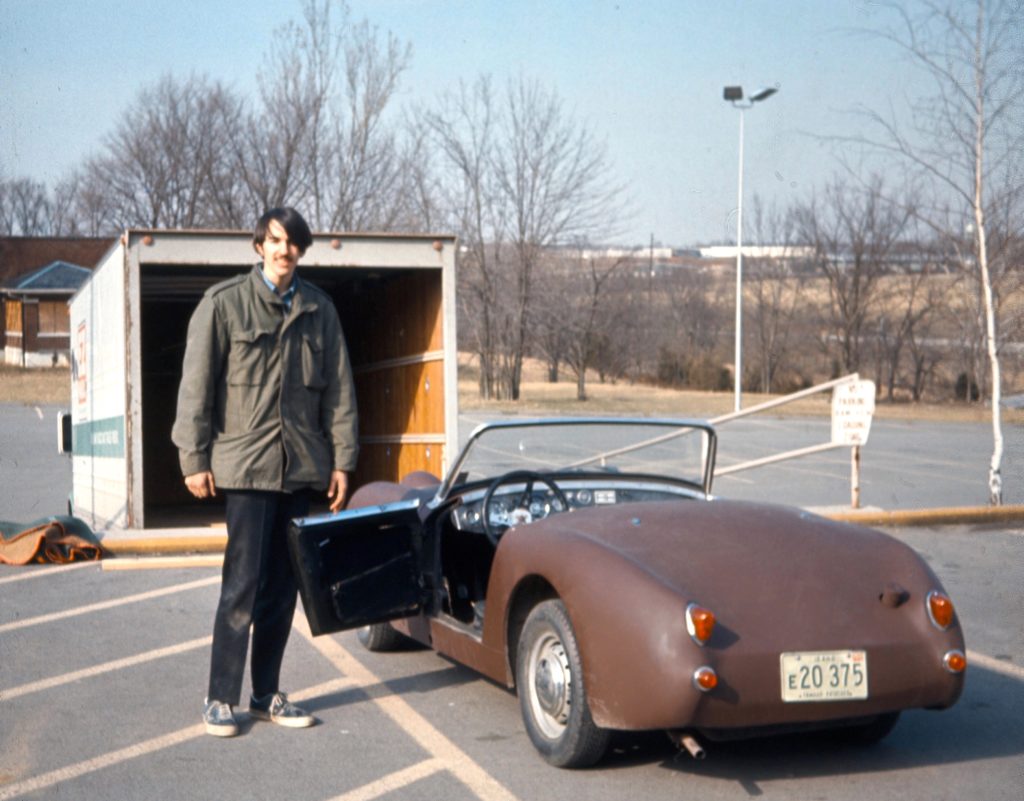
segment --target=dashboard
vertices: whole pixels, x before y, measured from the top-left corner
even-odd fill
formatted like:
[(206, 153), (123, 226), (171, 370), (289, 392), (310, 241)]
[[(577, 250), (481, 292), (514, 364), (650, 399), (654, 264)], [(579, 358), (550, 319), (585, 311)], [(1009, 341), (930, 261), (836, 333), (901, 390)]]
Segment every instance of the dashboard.
[(490, 499), (488, 510), (484, 508), (486, 490), (476, 490), (463, 495), (463, 503), (451, 512), (453, 525), (459, 530), (484, 533), (485, 513), (492, 529), (505, 529), (513, 526), (526, 525), (556, 514), (590, 507), (673, 499), (685, 499), (700, 497), (699, 493), (674, 486), (640, 483), (634, 481), (592, 482), (585, 483), (576, 480), (557, 483), (565, 502), (550, 488), (543, 483), (535, 483), (527, 497), (523, 481), (498, 487)]

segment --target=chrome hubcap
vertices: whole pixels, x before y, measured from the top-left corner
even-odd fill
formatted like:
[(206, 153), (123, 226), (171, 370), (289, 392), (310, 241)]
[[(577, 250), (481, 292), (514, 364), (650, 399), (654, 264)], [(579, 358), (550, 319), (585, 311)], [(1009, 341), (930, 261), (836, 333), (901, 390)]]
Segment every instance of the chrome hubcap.
[(531, 650), (529, 666), (529, 682), (530, 702), (538, 725), (545, 735), (553, 739), (558, 737), (563, 733), (569, 717), (571, 702), (572, 676), (568, 659), (561, 641), (553, 634), (548, 634), (537, 641)]

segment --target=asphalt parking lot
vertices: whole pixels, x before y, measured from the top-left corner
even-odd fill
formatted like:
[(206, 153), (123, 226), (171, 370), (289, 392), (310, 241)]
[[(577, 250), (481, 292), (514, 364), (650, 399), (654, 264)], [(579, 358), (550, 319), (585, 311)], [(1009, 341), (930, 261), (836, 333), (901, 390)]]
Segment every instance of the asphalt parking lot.
[[(861, 501), (864, 506), (886, 509), (920, 509), (984, 505), (988, 502), (987, 473), (992, 446), (991, 427), (983, 423), (927, 423), (876, 419), (868, 444), (861, 451)], [(50, 515), (65, 513), (71, 486), (71, 459), (56, 453), (58, 407), (0, 403), (0, 520), (27, 522)], [(714, 492), (728, 497), (778, 502), (801, 506), (849, 506), (851, 476), (849, 448), (725, 476), (715, 481)], [(763, 415), (719, 426), (719, 465), (726, 465), (828, 441), (830, 425), (828, 418), (779, 418)], [(1024, 425), (1004, 425), (1003, 487), (1005, 504), (1024, 504)], [(461, 415), (460, 433), (464, 440), (476, 424), (490, 417), (482, 412)]]
[(285, 664), (287, 688), (322, 720), (311, 730), (287, 730), (243, 718), (243, 735), (227, 741), (206, 736), (199, 720), (208, 656), (210, 623), (220, 580), (215, 566), (149, 570), (118, 560), (61, 567), (33, 566), (0, 572), (0, 799), (180, 799), (453, 799), (800, 798), (852, 799), (870, 797), (1017, 799), (1024, 767), (1024, 623), (1020, 603), (1024, 574), (1024, 528), (962, 526), (894, 532), (924, 554), (952, 593), (967, 632), (970, 663), (966, 692), (955, 708), (942, 712), (908, 711), (888, 739), (869, 751), (842, 749), (814, 739), (762, 741), (711, 746), (708, 759), (698, 763), (676, 752), (663, 736), (626, 736), (606, 761), (593, 770), (578, 772), (551, 769), (538, 758), (524, 733), (515, 695), (426, 650), (374, 655), (363, 650), (352, 633), (311, 639), (300, 611)]
[[(300, 611), (286, 658), (284, 687), (322, 720), (313, 730), (291, 731), (242, 718), (243, 735), (228, 741), (207, 737), (199, 720), (220, 571), (211, 565), (152, 569), (125, 559), (63, 567), (0, 568), (0, 799), (244, 799), (564, 799), (691, 798), (695, 799), (920, 797), (1017, 800), (1024, 773), (1024, 525), (996, 523), (894, 530), (925, 556), (953, 596), (967, 632), (970, 664), (966, 694), (951, 711), (906, 713), (888, 739), (869, 751), (842, 749), (808, 737), (713, 745), (703, 763), (679, 754), (661, 734), (622, 737), (607, 760), (591, 771), (575, 772), (551, 769), (537, 757), (523, 730), (515, 695), (426, 650), (374, 655), (363, 650), (352, 633), (311, 639)], [(960, 425), (934, 428), (898, 422), (876, 426), (864, 463), (864, 503), (889, 508), (984, 504), (984, 471), (990, 444), (984, 426)], [(55, 424), (48, 409), (0, 413), (0, 435), (7, 444), (15, 434), (24, 445), (0, 450), (0, 519), (29, 519), (60, 512), (70, 486), (69, 462), (53, 452)], [(849, 452), (840, 451), (720, 480), (720, 495), (833, 507), (849, 501)], [(767, 418), (756, 426), (738, 423), (723, 432), (723, 459), (754, 458), (767, 448), (794, 447), (826, 437), (820, 421), (777, 422)], [(1024, 501), (1022, 431), (1011, 429), (1004, 466), (1008, 504)]]

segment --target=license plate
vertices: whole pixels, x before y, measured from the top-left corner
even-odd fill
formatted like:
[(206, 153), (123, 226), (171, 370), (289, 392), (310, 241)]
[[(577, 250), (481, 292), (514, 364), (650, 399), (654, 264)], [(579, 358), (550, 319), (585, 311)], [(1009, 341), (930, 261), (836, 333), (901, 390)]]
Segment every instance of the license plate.
[(819, 702), (864, 699), (868, 698), (867, 656), (864, 650), (839, 650), (833, 651), (782, 653), (780, 659), (782, 701), (787, 702)]

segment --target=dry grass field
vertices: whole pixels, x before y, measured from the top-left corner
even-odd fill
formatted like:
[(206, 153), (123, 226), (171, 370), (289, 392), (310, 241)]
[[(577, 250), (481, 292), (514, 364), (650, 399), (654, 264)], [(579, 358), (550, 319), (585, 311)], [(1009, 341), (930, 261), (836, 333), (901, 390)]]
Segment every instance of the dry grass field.
[[(587, 401), (577, 401), (575, 377), (567, 375), (554, 385), (547, 381), (544, 368), (540, 363), (526, 360), (520, 401), (482, 401), (477, 393), (478, 370), (471, 357), (461, 354), (459, 370), (459, 402), (461, 411), (488, 411), (497, 414), (508, 413), (582, 415), (639, 415), (708, 418), (732, 412), (734, 402), (732, 392), (710, 392), (667, 389), (628, 383), (600, 384), (596, 375), (586, 383)], [(923, 403), (878, 403), (875, 417), (889, 419), (976, 422), (986, 422), (992, 418), (986, 406), (960, 403), (935, 404)], [(770, 414), (781, 416), (829, 416), (831, 412), (831, 394), (825, 392), (773, 409)], [(745, 392), (742, 407), (748, 408), (780, 396)], [(1004, 409), (1003, 420), (1008, 423), (1024, 423), (1024, 411)]]
[[(477, 369), (471, 358), (464, 355), (459, 358), (459, 404), (462, 411), (484, 411), (502, 414), (511, 412), (542, 415), (640, 415), (706, 418), (728, 413), (733, 409), (732, 393), (677, 390), (623, 383), (601, 384), (595, 377), (587, 383), (588, 401), (577, 401), (575, 380), (568, 375), (555, 385), (545, 380), (543, 366), (530, 360), (525, 367), (521, 401), (481, 401), (477, 392)], [(70, 402), (70, 376), (67, 368), (24, 369), (0, 364), (0, 403), (67, 406)], [(985, 422), (991, 418), (984, 406), (949, 403), (943, 404), (879, 403), (876, 408), (876, 417), (890, 419), (965, 421)], [(830, 394), (823, 393), (773, 410), (774, 415), (825, 416), (830, 415)], [(748, 408), (773, 397), (749, 392), (744, 394), (743, 405)], [(1003, 420), (1008, 423), (1024, 423), (1024, 410), (1005, 410)]]
[(70, 402), (70, 376), (68, 368), (24, 369), (0, 364), (0, 402), (34, 405), (62, 405), (67, 406)]

